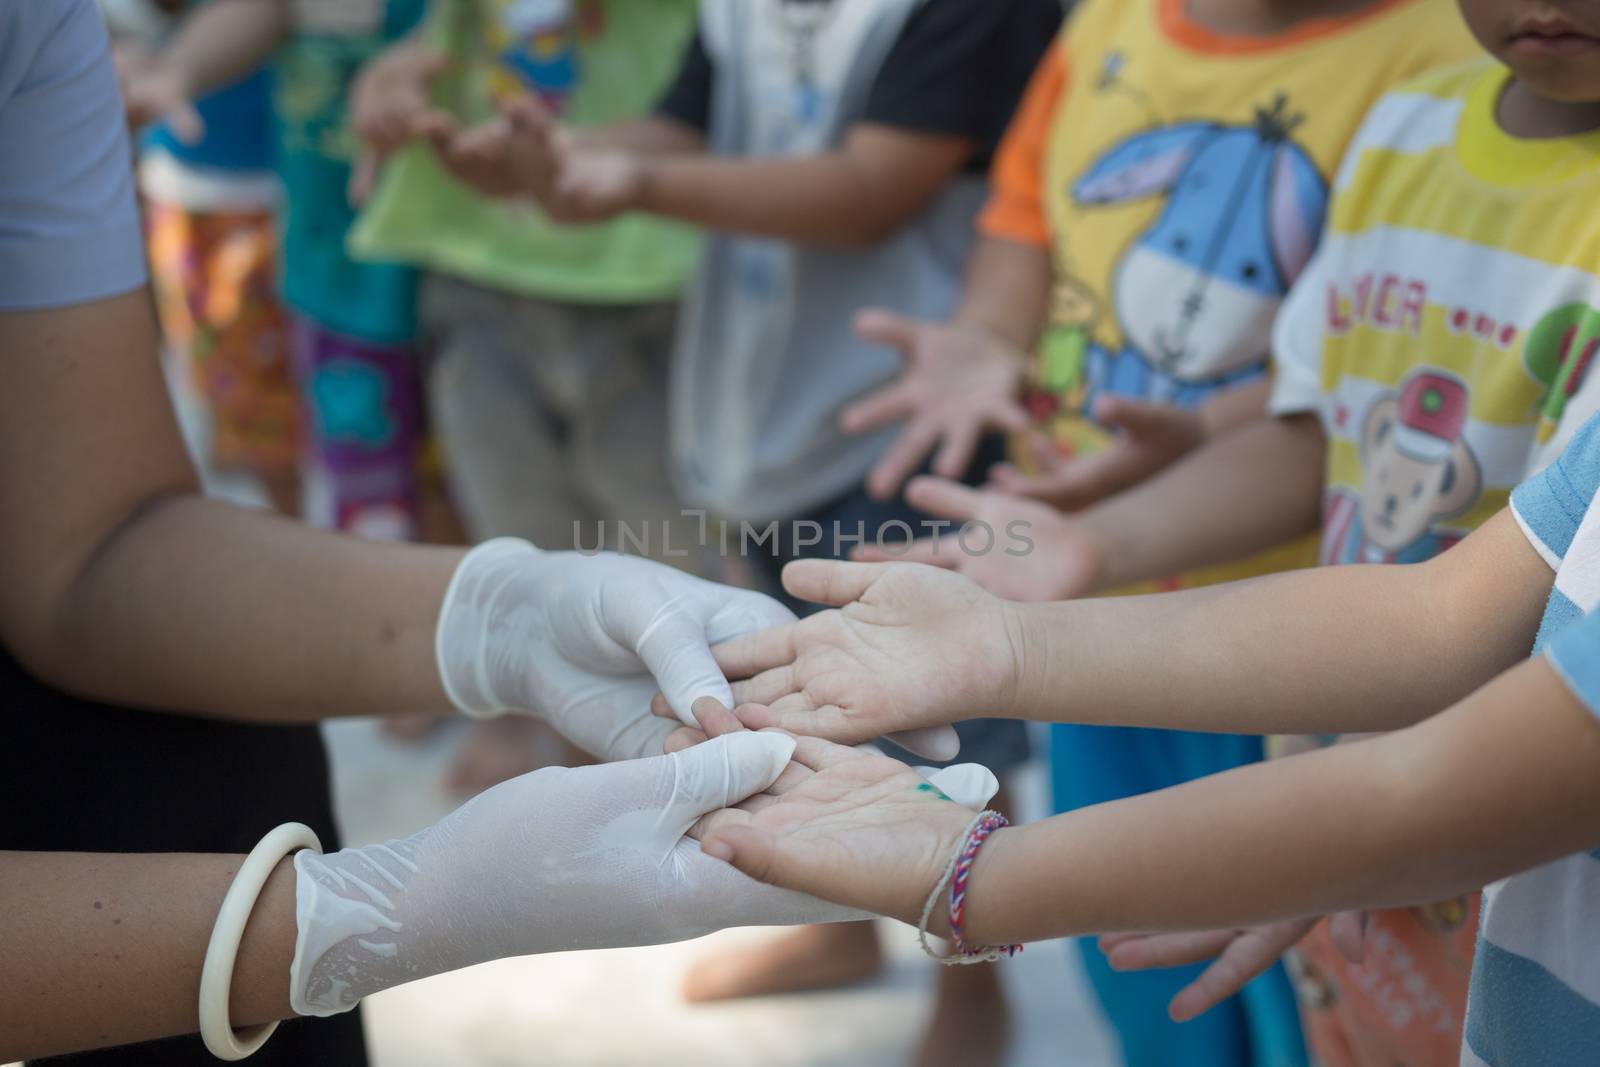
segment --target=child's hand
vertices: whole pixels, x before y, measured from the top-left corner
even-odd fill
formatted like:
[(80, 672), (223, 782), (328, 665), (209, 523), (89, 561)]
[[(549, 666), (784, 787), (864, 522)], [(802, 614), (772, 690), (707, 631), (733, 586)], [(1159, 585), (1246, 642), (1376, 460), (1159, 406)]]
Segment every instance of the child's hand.
[(899, 379), (851, 404), (841, 415), (841, 426), (848, 433), (862, 433), (896, 422), (906, 422), (897, 439), (868, 477), (868, 490), (879, 499), (891, 498), (936, 447), (933, 472), (948, 478), (959, 478), (965, 471), (986, 431), (1025, 432), (1030, 420), (1019, 399), (1026, 363), (1025, 354), (978, 328), (916, 321), (882, 311), (867, 311), (857, 318), (856, 330), (865, 340), (899, 349), (906, 359), (905, 371)]
[(1052, 443), (1034, 436), (1029, 438), (1037, 474), (1026, 474), (1010, 464), (998, 464), (990, 473), (994, 487), (1014, 495), (1032, 497), (1067, 511), (1085, 508), (1150, 479), (1204, 442), (1205, 430), (1201, 414), (1195, 410), (1160, 404), (1138, 402), (1119, 397), (1103, 396), (1094, 404), (1093, 415), (1098, 422), (1117, 431), (1116, 439), (1102, 452), (1079, 457), (1063, 457)]
[(351, 178), (349, 194), (353, 204), (363, 203), (370, 195), (380, 168), (391, 154), (418, 136), (420, 122), (431, 110), (430, 93), (433, 81), (449, 64), (449, 57), (423, 42), (409, 42), (393, 47), (362, 68), (351, 89), (350, 120), (361, 144), (361, 152)]
[(701, 823), (701, 850), (762, 882), (781, 887), (799, 888), (824, 899), (914, 923), (974, 815), (908, 766), (887, 758), (809, 738), (800, 739), (789, 767), (767, 792), (739, 807), (712, 814)]
[(129, 129), (137, 131), (155, 122), (164, 122), (179, 141), (188, 144), (196, 143), (205, 136), (205, 126), (193, 103), (192, 94), (175, 68), (147, 49), (135, 44), (125, 43), (115, 46), (114, 60), (122, 92)]
[(948, 723), (1005, 712), (1013, 702), (1020, 661), (1021, 626), (1014, 606), (989, 595), (965, 578), (932, 568), (912, 565), (802, 561), (787, 567), (784, 585), (797, 598), (840, 607), (787, 626), (737, 639), (715, 649), (718, 663), (732, 680), (735, 701), (759, 706), (738, 709), (743, 724), (754, 729), (772, 727), (851, 745), (891, 734), (902, 746), (935, 759), (953, 759), (959, 747)]
[(421, 126), (446, 166), (462, 181), (490, 197), (531, 197), (553, 220), (571, 224), (603, 221), (637, 206), (644, 191), (646, 173), (643, 163), (630, 153), (579, 149), (570, 130), (563, 126), (532, 96), (506, 102), (498, 119), (463, 132), (448, 115), (437, 114), (427, 117)]
[(992, 532), (968, 538), (973, 550), (968, 552), (960, 533), (916, 541), (905, 551), (893, 552), (880, 545), (862, 545), (852, 555), (863, 562), (917, 562), (959, 572), (1000, 598), (1013, 601), (1042, 602), (1072, 599), (1092, 593), (1100, 586), (1107, 552), (1097, 536), (1086, 524), (1043, 503), (989, 489), (978, 490), (944, 479), (920, 476), (907, 486), (906, 499), (913, 507), (937, 517), (984, 525)]
[[(1211, 965), (1172, 999), (1168, 1013), (1175, 1022), (1190, 1021), (1239, 993), (1250, 981), (1264, 972), (1307, 935), (1320, 919), (1314, 917), (1240, 929), (1148, 935), (1124, 934), (1101, 937), (1099, 945), (1113, 971), (1131, 971), (1177, 967), (1212, 960)], [(1352, 963), (1361, 963), (1364, 956), (1365, 914), (1360, 912), (1343, 912), (1329, 918), (1332, 941)]]

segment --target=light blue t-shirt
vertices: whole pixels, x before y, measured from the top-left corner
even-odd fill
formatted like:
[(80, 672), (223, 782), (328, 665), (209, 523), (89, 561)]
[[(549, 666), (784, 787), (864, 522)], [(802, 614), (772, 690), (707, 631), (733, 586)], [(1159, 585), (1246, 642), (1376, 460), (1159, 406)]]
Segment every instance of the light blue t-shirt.
[[(1539, 1067), (1600, 1062), (1600, 853), (1599, 849), (1563, 859), (1507, 879), (1485, 891), (1461, 1063), (1475, 1067)], [(1600, 717), (1600, 504), (1600, 416), (1585, 424), (1555, 463), (1519, 487), (1511, 497), (1514, 515), (1532, 544), (1556, 575), (1534, 651), (1546, 658), (1581, 701)]]
[(0, 3), (0, 310), (38, 309), (83, 303), (135, 290), (146, 282), (145, 258), (130, 168), (130, 147), (106, 29), (93, 0), (5, 0)]

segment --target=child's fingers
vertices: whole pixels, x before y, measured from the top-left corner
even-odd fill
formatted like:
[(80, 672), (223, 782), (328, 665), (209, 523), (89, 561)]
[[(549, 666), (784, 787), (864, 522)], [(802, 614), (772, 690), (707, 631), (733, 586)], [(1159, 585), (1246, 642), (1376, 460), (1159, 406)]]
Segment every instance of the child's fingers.
[(886, 739), (923, 758), (940, 762), (947, 762), (956, 758), (960, 752), (960, 739), (952, 726), (934, 726), (896, 732), (888, 735)]
[(1178, 993), (1169, 1004), (1169, 1015), (1174, 1021), (1185, 1022), (1196, 1018), (1239, 993), (1246, 984), (1277, 962), (1282, 952), (1262, 953), (1258, 946), (1242, 938), (1229, 945), (1220, 957), (1193, 982)]
[(1359, 964), (1365, 961), (1365, 940), (1370, 914), (1365, 911), (1351, 911), (1339, 913), (1329, 917), (1329, 935), (1333, 944), (1350, 962)]
[(500, 106), (501, 113), (515, 129), (528, 132), (546, 132), (555, 122), (555, 117), (540, 99), (531, 94), (523, 94), (502, 102)]
[(913, 541), (901, 547), (890, 548), (876, 544), (862, 544), (853, 549), (850, 556), (853, 561), (868, 563), (918, 563), (953, 570), (959, 566), (961, 555), (957, 538), (947, 536), (940, 538), (926, 538)]
[(693, 839), (702, 841), (719, 830), (727, 828), (748, 825), (752, 817), (752, 812), (739, 808), (728, 808), (713, 812), (701, 817), (687, 832), (687, 836)]
[(163, 110), (163, 119), (179, 142), (186, 145), (196, 145), (204, 138), (206, 131), (205, 123), (193, 102), (186, 99), (170, 101)]
[(895, 382), (866, 395), (843, 408), (839, 417), (840, 428), (846, 433), (855, 434), (864, 433), (875, 428), (904, 420), (916, 410), (915, 398), (911, 390), (901, 382)]
[(702, 731), (710, 738), (716, 738), (727, 734), (745, 732), (745, 727), (732, 711), (714, 698), (706, 697), (693, 702), (692, 712)]
[(947, 478), (959, 478), (966, 470), (976, 453), (983, 431), (982, 426), (975, 421), (966, 421), (948, 428), (933, 461), (932, 468), (935, 473)]
[[(682, 727), (669, 734), (663, 743), (663, 752), (669, 755), (695, 746), (711, 739), (702, 731), (687, 727)], [(671, 718), (676, 719), (674, 714)]]
[(1013, 397), (1007, 397), (1000, 402), (999, 406), (987, 412), (987, 418), (993, 426), (1010, 434), (1024, 434), (1033, 427), (1033, 417), (1024, 405)]
[(835, 607), (842, 607), (858, 601), (876, 581), (886, 574), (886, 565), (822, 560), (802, 560), (790, 564), (784, 569), (782, 577), (785, 589), (792, 596), (805, 601)]
[(794, 790), (814, 776), (816, 772), (802, 764), (791, 761), (790, 764), (767, 791), (767, 795), (776, 798)]
[(800, 687), (796, 680), (794, 665), (785, 665), (761, 673), (753, 678), (732, 684), (736, 704), (750, 704), (769, 705), (782, 698), (798, 692)]
[(922, 476), (911, 480), (906, 487), (906, 501), (915, 509), (946, 519), (962, 522), (974, 519), (980, 510), (984, 499), (981, 491), (946, 478)]
[(942, 435), (942, 428), (930, 418), (913, 417), (900, 432), (884, 455), (868, 475), (868, 488), (870, 495), (879, 500), (891, 499), (906, 481), (920, 469), (925, 459), (939, 443)]
[(811, 770), (819, 772), (856, 760), (873, 757), (850, 746), (837, 744), (812, 736), (797, 737), (795, 752), (791, 758), (793, 762)]
[(664, 694), (658, 693), (651, 699), (650, 712), (657, 717), (676, 720), (677, 716)]
[(763, 672), (793, 662), (798, 654), (796, 639), (799, 622), (746, 635), (715, 646), (712, 652), (718, 666), (729, 679), (750, 679)]
[(883, 309), (865, 309), (856, 316), (854, 324), (855, 331), (860, 338), (869, 342), (899, 349), (909, 355), (920, 337), (922, 326), (920, 322)]
[(702, 853), (727, 863), (753, 879), (777, 885), (775, 878), (782, 873), (776, 837), (747, 824), (732, 824), (730, 819), (730, 824), (721, 826), (709, 832), (702, 842)]
[(1129, 971), (1166, 968), (1186, 965), (1218, 957), (1234, 940), (1240, 931), (1227, 930), (1148, 935), (1135, 934), (1103, 937), (1098, 943), (1113, 970)]
[(360, 207), (370, 198), (382, 160), (381, 154), (369, 144), (364, 145), (351, 172), (348, 188), (348, 199), (352, 206)]

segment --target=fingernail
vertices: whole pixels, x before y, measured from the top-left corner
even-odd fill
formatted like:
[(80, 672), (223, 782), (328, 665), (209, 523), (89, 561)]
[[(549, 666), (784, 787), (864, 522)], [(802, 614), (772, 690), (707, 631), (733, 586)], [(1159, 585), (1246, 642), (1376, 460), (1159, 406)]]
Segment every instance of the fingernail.
[(719, 839), (701, 842), (701, 850), (703, 854), (724, 862), (730, 862), (734, 853), (733, 848), (727, 843)]

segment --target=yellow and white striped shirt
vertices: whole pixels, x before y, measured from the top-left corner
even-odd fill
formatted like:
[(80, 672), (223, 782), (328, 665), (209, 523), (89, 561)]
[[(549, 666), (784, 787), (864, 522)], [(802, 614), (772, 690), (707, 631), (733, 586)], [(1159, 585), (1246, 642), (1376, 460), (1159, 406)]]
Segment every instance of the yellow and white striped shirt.
[(1324, 241), (1284, 305), (1274, 331), (1274, 413), (1320, 411), (1329, 441), (1322, 562), (1417, 562), (1436, 555), (1505, 506), (1511, 489), (1550, 460), (1600, 402), (1600, 386), (1587, 371), (1600, 337), (1600, 132), (1559, 139), (1521, 140), (1500, 129), (1494, 110), (1511, 74), (1486, 60), (1425, 75), (1384, 96), (1370, 111), (1337, 176)]

